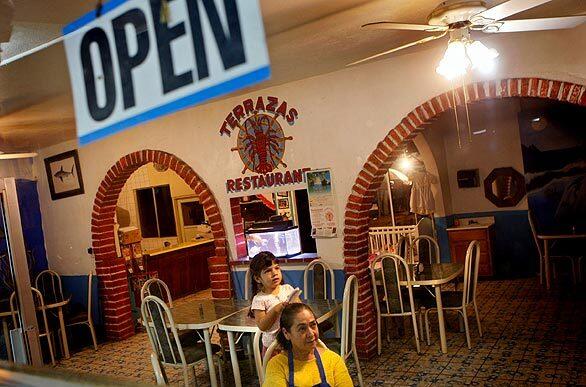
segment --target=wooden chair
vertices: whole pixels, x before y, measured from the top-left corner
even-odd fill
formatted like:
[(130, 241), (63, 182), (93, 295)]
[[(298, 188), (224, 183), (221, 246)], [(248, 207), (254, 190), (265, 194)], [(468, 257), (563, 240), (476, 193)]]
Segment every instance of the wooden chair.
[[(198, 342), (182, 342), (179, 337), (177, 331), (170, 309), (163, 300), (155, 296), (149, 295), (144, 298), (141, 305), (141, 312), (144, 323), (152, 350), (151, 361), (158, 384), (167, 382), (164, 370), (161, 366), (168, 366), (182, 369), (184, 383), (187, 387), (189, 383), (188, 371), (191, 369), (197, 385), (197, 377), (195, 373), (194, 365), (198, 362), (206, 359), (206, 352), (204, 343)], [(220, 384), (223, 385), (223, 377), (221, 361), (220, 357), (216, 355), (219, 365)], [(212, 343), (212, 351), (215, 353), (221, 353), (221, 346)]]
[[(414, 258), (416, 250), (418, 254), (419, 262), (424, 263), (432, 264), (441, 262), (440, 255), (440, 248), (436, 240), (431, 237), (425, 235), (421, 235), (414, 239), (411, 248), (410, 256)], [(422, 257), (424, 249), (421, 248), (422, 242), (426, 245), (427, 250), (427, 256), (423, 260)]]
[(66, 328), (78, 325), (86, 325), (89, 329), (91, 334), (94, 347), (95, 350), (98, 350), (97, 341), (95, 330), (92, 317), (92, 282), (93, 274), (89, 272), (88, 279), (87, 302), (87, 310), (78, 312), (71, 315), (66, 318)]
[(336, 349), (345, 362), (352, 355), (356, 366), (359, 384), (362, 387), (363, 385), (363, 380), (355, 343), (356, 335), (357, 306), (358, 300), (358, 281), (355, 275), (351, 275), (346, 281), (344, 289), (342, 308), (342, 326), (341, 339), (332, 338), (324, 339), (324, 342), (329, 348)]
[[(471, 349), (471, 342), (469, 329), (467, 308), (473, 305), (480, 337), (482, 337), (482, 330), (476, 300), (476, 295), (478, 276), (478, 272), (480, 257), (480, 243), (477, 241), (472, 241), (468, 247), (465, 259), (463, 291), (450, 291), (442, 292), (442, 297), (443, 311), (455, 310), (462, 316), (465, 330), (468, 348)], [(437, 306), (431, 305), (426, 306), (425, 315), (425, 325), (428, 345), (430, 345), (430, 335), (428, 313), (433, 312), (437, 312)]]
[[(376, 258), (370, 265), (371, 277), (374, 294), (375, 305), (377, 314), (377, 347), (379, 356), (381, 353), (382, 344), (381, 333), (382, 328), (381, 326), (383, 317), (398, 317), (411, 316), (412, 320), (417, 351), (420, 354), (420, 341), (416, 314), (419, 310), (415, 305), (412, 286), (410, 285), (411, 279), (410, 271), (407, 264), (403, 258), (395, 254), (386, 254)], [(405, 277), (409, 285), (405, 287), (407, 290), (406, 295), (402, 290), (399, 281)], [(378, 291), (379, 286), (383, 289), (383, 294), (379, 296)], [(406, 296), (409, 300), (404, 300)], [(380, 281), (380, 285), (376, 282)]]
[[(328, 299), (335, 300), (335, 278), (334, 273), (330, 266), (324, 261), (319, 259), (315, 259), (306, 266), (304, 270), (304, 299), (309, 299), (310, 295), (309, 289), (311, 292), (312, 299)], [(313, 275), (313, 280), (310, 288), (309, 279), (309, 275), (312, 271)], [(329, 276), (330, 290), (329, 296), (327, 290), (328, 281)]]
[[(49, 327), (43, 296), (41, 292), (35, 288), (31, 287), (35, 308), (37, 312), (37, 316), (42, 318), (37, 318), (39, 334), (39, 338), (46, 338), (47, 340), (50, 356), (52, 365), (55, 365), (55, 358), (53, 344), (53, 334)], [(10, 297), (10, 308), (15, 328), (20, 328), (20, 320), (17, 316), (19, 312), (18, 307), (16, 304), (16, 292), (13, 292)]]
[(45, 301), (49, 304), (59, 302), (64, 300), (61, 279), (59, 274), (52, 270), (48, 269), (40, 272), (35, 278), (35, 286), (43, 295)]

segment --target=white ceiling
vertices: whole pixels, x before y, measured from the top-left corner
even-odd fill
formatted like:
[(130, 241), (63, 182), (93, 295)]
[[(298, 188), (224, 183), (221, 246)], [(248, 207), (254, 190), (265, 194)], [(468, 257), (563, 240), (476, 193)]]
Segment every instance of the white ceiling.
[[(266, 87), (343, 69), (347, 63), (425, 36), (419, 32), (397, 31), (364, 31), (359, 27), (365, 23), (380, 20), (389, 20), (413, 23), (425, 23), (428, 15), (438, 4), (438, 0), (260, 0), (268, 43), (272, 72), (272, 79), (257, 88)], [(63, 46), (59, 43), (20, 59), (15, 59), (22, 53), (58, 37), (62, 26), (93, 9), (97, 0), (51, 0), (48, 8), (46, 0), (14, 0), (16, 10), (12, 37), (10, 43), (2, 45), (4, 63), (0, 68), (0, 149), (5, 151), (32, 150), (75, 138), (75, 127), (69, 80)], [(586, 0), (555, 0), (550, 3), (526, 12), (515, 17), (561, 16), (586, 13)], [(488, 6), (497, 5), (505, 0), (488, 0)], [(402, 55), (422, 48), (413, 48), (393, 55)], [(446, 44), (442, 41), (431, 44)]]

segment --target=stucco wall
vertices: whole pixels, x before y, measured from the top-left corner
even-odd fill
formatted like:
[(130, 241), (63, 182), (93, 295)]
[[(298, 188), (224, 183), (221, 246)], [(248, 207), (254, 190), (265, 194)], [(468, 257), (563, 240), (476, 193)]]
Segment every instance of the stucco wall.
[[(85, 185), (85, 194), (56, 201), (50, 199), (45, 175), (41, 174), (39, 189), (50, 266), (63, 274), (85, 273), (93, 267), (93, 261), (86, 251), (91, 243), (90, 220), (95, 193), (107, 170), (123, 155), (145, 148), (162, 150), (174, 154), (190, 165), (210, 187), (220, 205), (230, 247), (230, 257), (235, 256), (229, 201), (225, 189), (225, 179), (241, 176), (242, 164), (237, 154), (230, 151), (237, 139), (218, 135), (219, 127), (232, 107), (248, 97), (273, 95), (285, 100), (299, 111), (299, 118), (293, 128), (283, 123), (285, 133), (295, 139), (288, 141), (284, 159), (290, 169), (331, 167), (333, 172), (339, 227), (343, 226), (343, 209), (357, 174), (376, 145), (408, 112), (421, 103), (449, 89), (451, 85), (435, 73), (435, 67), (442, 54), (442, 49), (435, 48), (287, 84), (246, 95), (226, 99), (180, 112), (137, 127), (115, 136), (84, 147), (79, 150), (81, 166)], [(584, 83), (586, 76), (586, 41), (584, 37), (586, 27), (571, 31), (512, 34), (482, 37), (485, 43), (498, 49), (501, 54), (497, 71), (488, 78), (474, 78), (470, 81), (530, 76)], [(318, 253), (337, 268), (342, 268), (343, 241), (341, 236), (317, 241)], [(40, 150), (39, 164), (44, 157), (77, 147), (76, 140)]]

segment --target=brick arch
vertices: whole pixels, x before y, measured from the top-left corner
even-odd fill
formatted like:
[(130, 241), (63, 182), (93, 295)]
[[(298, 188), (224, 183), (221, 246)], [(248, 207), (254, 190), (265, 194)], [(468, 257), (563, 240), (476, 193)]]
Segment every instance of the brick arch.
[[(357, 275), (359, 282), (359, 290), (361, 295), (358, 307), (357, 338), (357, 348), (363, 357), (371, 357), (376, 351), (376, 320), (373, 296), (368, 269), (368, 236), (369, 210), (386, 171), (401, 153), (397, 149), (403, 141), (414, 138), (432, 118), (452, 107), (451, 91), (434, 97), (417, 107), (404, 117), (397, 126), (391, 129), (370, 155), (356, 179), (348, 199), (345, 210), (344, 239), (344, 267), (347, 275)], [(496, 98), (515, 97), (534, 97), (550, 99), (586, 106), (586, 86), (562, 81), (555, 81), (537, 78), (513, 78), (472, 83), (465, 86), (470, 102)], [(462, 105), (464, 98), (463, 87), (456, 89), (456, 105)]]
[(130, 175), (140, 167), (150, 162), (161, 164), (168, 167), (179, 175), (198, 195), (210, 222), (215, 244), (215, 256), (207, 259), (211, 275), (212, 296), (219, 298), (230, 298), (231, 292), (227, 253), (226, 236), (218, 204), (209, 188), (191, 167), (174, 155), (163, 151), (155, 150), (142, 150), (125, 155), (110, 168), (101, 183), (95, 197), (91, 221), (92, 243), (97, 273), (99, 280), (100, 294), (104, 316), (104, 320), (107, 337), (111, 339), (124, 339), (134, 334), (126, 271), (124, 261), (116, 256), (113, 227), (116, 205), (121, 191)]

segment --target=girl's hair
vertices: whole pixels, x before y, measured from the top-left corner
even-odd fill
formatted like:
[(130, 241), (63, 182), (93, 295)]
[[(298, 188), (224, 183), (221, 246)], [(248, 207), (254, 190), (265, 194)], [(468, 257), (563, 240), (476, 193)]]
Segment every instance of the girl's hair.
[(295, 318), (301, 311), (306, 310), (310, 312), (315, 318), (315, 315), (313, 311), (307, 304), (299, 303), (291, 303), (286, 306), (283, 310), (281, 314), (279, 324), (280, 328), (278, 333), (276, 339), (280, 347), (285, 350), (291, 350), (291, 343), (285, 336), (282, 330), (284, 328), (288, 332), (290, 332)]
[(276, 258), (271, 252), (266, 251), (262, 251), (255, 255), (251, 260), (249, 266), (252, 285), (252, 296), (256, 295), (260, 289), (255, 277), (260, 277), (264, 269), (268, 267), (272, 266)]

